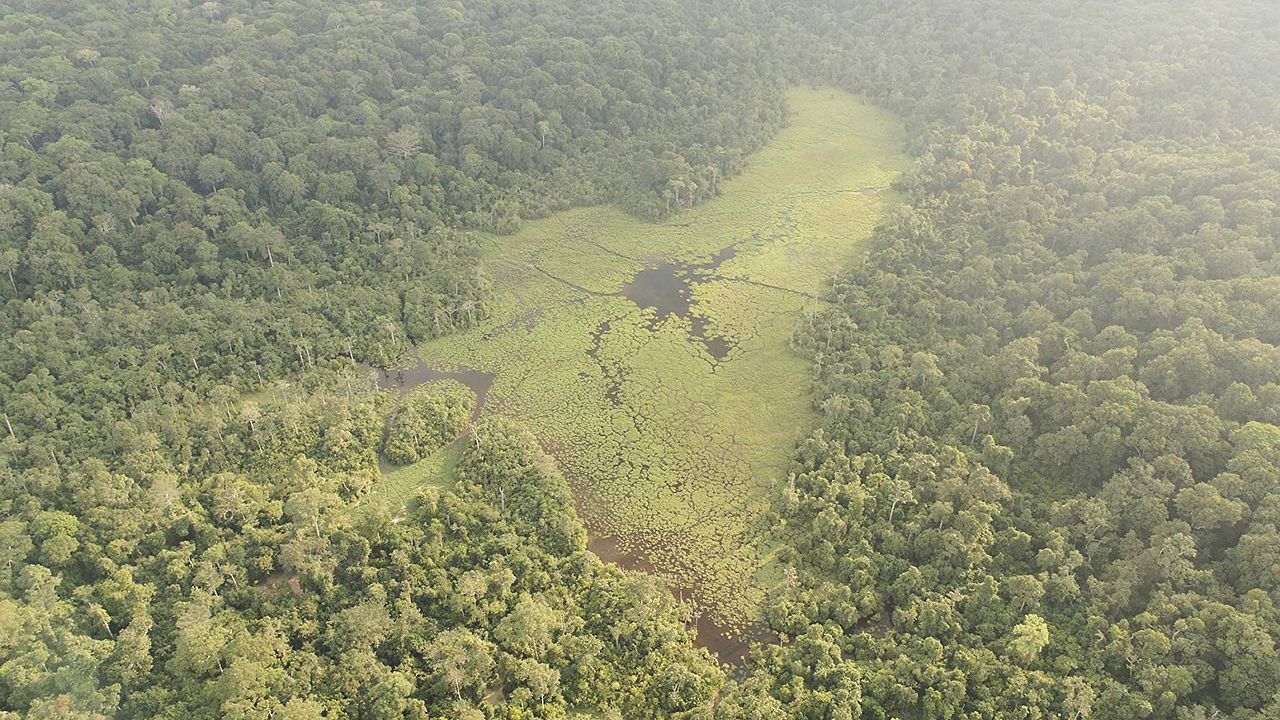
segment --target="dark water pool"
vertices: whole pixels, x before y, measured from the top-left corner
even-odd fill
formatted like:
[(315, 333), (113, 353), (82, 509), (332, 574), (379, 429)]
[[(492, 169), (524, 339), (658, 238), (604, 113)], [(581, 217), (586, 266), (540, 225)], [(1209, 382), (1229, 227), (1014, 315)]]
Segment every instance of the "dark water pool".
[(495, 379), (495, 374), (464, 368), (454, 371), (445, 371), (436, 369), (424, 363), (419, 363), (411, 367), (400, 369), (379, 369), (377, 375), (377, 384), (381, 388), (404, 393), (423, 383), (442, 380), (454, 380), (471, 389), (476, 395), (476, 403), (473, 412), (473, 419), (478, 416), (485, 403), (489, 391)]
[(642, 308), (651, 308), (656, 312), (650, 324), (651, 330), (672, 316), (688, 320), (690, 324), (690, 338), (702, 344), (709, 354), (718, 362), (726, 358), (735, 345), (732, 339), (713, 334), (709, 331), (707, 318), (694, 312), (693, 289), (698, 284), (714, 278), (714, 273), (723, 263), (736, 255), (738, 248), (734, 245), (721, 250), (708, 261), (700, 263), (665, 262), (639, 271), (629, 283), (618, 293)]

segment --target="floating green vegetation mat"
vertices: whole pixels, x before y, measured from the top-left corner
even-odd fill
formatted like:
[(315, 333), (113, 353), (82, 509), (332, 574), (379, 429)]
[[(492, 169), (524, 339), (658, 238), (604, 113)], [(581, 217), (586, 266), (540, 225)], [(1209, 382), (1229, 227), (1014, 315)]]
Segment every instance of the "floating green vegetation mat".
[[(753, 620), (763, 592), (757, 578), (766, 550), (752, 529), (798, 438), (812, 426), (808, 364), (788, 349), (796, 320), (822, 303), (817, 299), (837, 271), (851, 263), (893, 199), (887, 189), (906, 166), (901, 126), (891, 114), (832, 90), (792, 90), (790, 124), (711, 200), (662, 223), (648, 224), (607, 206), (577, 209), (529, 223), (514, 236), (485, 238), (483, 264), (498, 286), (495, 312), (481, 327), (419, 347), (421, 360), (432, 369), (468, 369), (493, 376), (482, 411), (512, 417), (531, 429), (564, 468), (590, 532), (679, 588), (719, 628), (737, 631)], [(402, 495), (414, 477), (438, 480), (450, 463), (430, 457), (421, 465), (398, 470), (390, 497)]]

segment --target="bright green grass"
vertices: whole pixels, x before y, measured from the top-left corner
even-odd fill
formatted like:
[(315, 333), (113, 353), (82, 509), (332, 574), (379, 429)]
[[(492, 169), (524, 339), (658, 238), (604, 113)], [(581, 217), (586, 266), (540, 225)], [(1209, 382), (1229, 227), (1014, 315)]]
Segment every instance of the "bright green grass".
[[(714, 199), (660, 224), (647, 224), (610, 207), (577, 208), (527, 225), (514, 236), (485, 238), (484, 266), (497, 282), (497, 306), (491, 319), (471, 331), (420, 346), (421, 359), (440, 369), (464, 366), (497, 374), (484, 412), (511, 416), (529, 427), (557, 459), (574, 488), (584, 520), (593, 535), (616, 537), (620, 546), (643, 558), (723, 627), (738, 627), (754, 618), (762, 593), (760, 583), (777, 573), (759, 570), (767, 550), (748, 528), (763, 510), (796, 442), (815, 422), (808, 398), (809, 364), (788, 350), (792, 329), (837, 272), (851, 263), (894, 198), (885, 191), (906, 166), (901, 125), (891, 114), (831, 90), (792, 90), (790, 124)], [(738, 347), (719, 364), (688, 336), (688, 322), (674, 317), (651, 331), (647, 312), (614, 293), (653, 261), (699, 261), (737, 242), (739, 252), (694, 291), (694, 313), (709, 319), (715, 334), (736, 338)], [(391, 474), (379, 493), (389, 500), (408, 497), (418, 485), (446, 478), (449, 460), (433, 458)], [(607, 398), (603, 366), (624, 378), (615, 402)], [(587, 353), (602, 321), (610, 322), (595, 359)]]
[(392, 508), (403, 508), (423, 486), (449, 487), (452, 483), (452, 472), (460, 457), (464, 442), (458, 441), (415, 463), (404, 466), (390, 466), (391, 469), (384, 469), (383, 477), (360, 502), (359, 509), (364, 510), (381, 507)]

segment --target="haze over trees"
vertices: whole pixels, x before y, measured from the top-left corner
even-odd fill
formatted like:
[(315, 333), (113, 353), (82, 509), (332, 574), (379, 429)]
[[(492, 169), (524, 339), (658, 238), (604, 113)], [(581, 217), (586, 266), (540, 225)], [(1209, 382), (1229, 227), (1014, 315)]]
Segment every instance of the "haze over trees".
[[(407, 2), (95, 2), (0, 0), (0, 284), (6, 340), (0, 350), (0, 715), (27, 718), (953, 718), (1271, 718), (1280, 716), (1280, 320), (1280, 10), (1273, 3), (1033, 2)], [(798, 326), (794, 343), (814, 364), (813, 405), (823, 420), (798, 446), (769, 519), (785, 569), (765, 608), (777, 637), (730, 674), (693, 645), (684, 608), (657, 582), (620, 572), (591, 556), (566, 483), (528, 432), (495, 418), (469, 429), (449, 489), (428, 488), (400, 514), (352, 509), (379, 477), (379, 451), (441, 444), (466, 431), (462, 399), (398, 416), (394, 398), (367, 387), (358, 364), (391, 365), (414, 343), (477, 323), (492, 300), (472, 231), (502, 232), (570, 205), (609, 202), (651, 219), (710, 198), (784, 122), (787, 84), (831, 85), (860, 93), (904, 118), (915, 163), (899, 187), (904, 199), (854, 270), (837, 269), (829, 307)]]
[[(815, 400), (827, 419), (800, 447), (778, 507), (778, 524), (791, 544), (795, 581), (775, 594), (770, 623), (793, 641), (758, 653), (749, 679), (729, 693), (730, 717), (771, 706), (799, 716), (889, 717), (1260, 718), (1280, 713), (1277, 603), (1275, 490), (1280, 479), (1280, 334), (1276, 325), (1279, 156), (1276, 10), (1250, 3), (1172, 8), (1144, 3), (1075, 3), (1058, 13), (1031, 4), (1004, 3), (980, 13), (967, 4), (905, 3), (884, 14), (855, 6), (801, 21), (832, 28), (836, 51), (795, 43), (834, 83), (846, 78), (905, 117), (919, 162), (902, 183), (908, 201), (883, 229), (866, 264), (834, 285), (834, 308), (796, 336), (817, 367)], [(865, 53), (863, 49), (912, 27), (901, 53)]]

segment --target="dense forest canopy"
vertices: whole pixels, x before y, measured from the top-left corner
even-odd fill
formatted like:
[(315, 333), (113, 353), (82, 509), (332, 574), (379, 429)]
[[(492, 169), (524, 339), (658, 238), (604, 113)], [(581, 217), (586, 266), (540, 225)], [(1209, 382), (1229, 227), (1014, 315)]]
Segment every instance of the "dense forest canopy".
[(715, 26), (715, 6), (600, 4), (581, 8), (437, 3), (34, 3), (2, 5), (4, 146), (0, 161), (0, 228), (7, 285), (6, 321), (16, 340), (4, 349), (5, 372), (22, 396), (42, 397), (36, 408), (13, 402), (11, 420), (42, 437), (37, 453), (85, 454), (115, 417), (163, 394), (226, 384), (237, 389), (344, 354), (385, 367), (411, 343), (470, 324), (485, 313), (488, 281), (474, 271), (474, 246), (465, 229), (511, 230), (519, 220), (577, 204), (611, 201), (648, 217), (671, 213), (709, 193), (717, 176), (732, 174), (783, 119), (779, 79), (750, 62), (761, 42)]
[[(1280, 8), (1265, 2), (808, 1), (254, 2), (0, 0), (0, 286), (6, 342), (0, 345), (0, 715), (27, 718), (634, 718), (1280, 718), (1280, 134)], [(788, 84), (832, 85), (860, 93), (903, 117), (916, 163), (901, 184), (904, 203), (878, 231), (864, 264), (837, 277), (828, 308), (797, 328), (794, 345), (814, 364), (813, 401), (823, 420), (799, 445), (770, 517), (788, 571), (769, 598), (766, 619), (776, 637), (731, 674), (692, 644), (683, 606), (656, 583), (603, 564), (589, 552), (564, 479), (526, 431), (495, 419), (465, 430), (466, 393), (404, 398), (369, 388), (360, 365), (390, 365), (415, 342), (466, 327), (485, 315), (491, 286), (476, 264), (475, 231), (501, 232), (570, 205), (609, 202), (645, 218), (662, 218), (712, 196), (784, 122)], [(427, 490), (402, 514), (354, 509), (387, 452), (413, 454), (466, 433), (453, 487)]]

